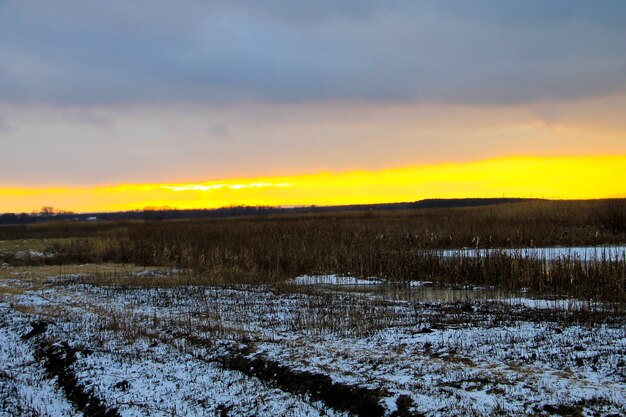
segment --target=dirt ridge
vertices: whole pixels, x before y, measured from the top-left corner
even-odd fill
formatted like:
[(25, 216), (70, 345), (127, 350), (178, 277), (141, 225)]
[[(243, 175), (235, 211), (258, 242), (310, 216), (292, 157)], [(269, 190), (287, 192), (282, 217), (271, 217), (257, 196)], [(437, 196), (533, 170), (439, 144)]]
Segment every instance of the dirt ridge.
[(320, 401), (330, 407), (339, 411), (346, 411), (353, 415), (364, 417), (383, 417), (386, 413), (385, 408), (380, 404), (380, 400), (389, 393), (384, 390), (356, 386), (334, 381), (329, 376), (305, 371), (297, 371), (279, 363), (260, 357), (250, 358), (240, 353), (236, 353), (219, 358), (218, 362), (230, 370), (235, 370), (276, 386), (282, 390), (290, 393), (307, 396), (314, 401)]
[(35, 339), (35, 358), (43, 364), (49, 378), (57, 378), (57, 384), (61, 389), (66, 398), (80, 411), (87, 417), (120, 417), (119, 411), (115, 408), (107, 408), (104, 402), (92, 391), (81, 385), (72, 367), (76, 359), (76, 350), (64, 342), (55, 342), (44, 337), (49, 323), (44, 321), (36, 321), (31, 324), (32, 330), (23, 336), (24, 340)]

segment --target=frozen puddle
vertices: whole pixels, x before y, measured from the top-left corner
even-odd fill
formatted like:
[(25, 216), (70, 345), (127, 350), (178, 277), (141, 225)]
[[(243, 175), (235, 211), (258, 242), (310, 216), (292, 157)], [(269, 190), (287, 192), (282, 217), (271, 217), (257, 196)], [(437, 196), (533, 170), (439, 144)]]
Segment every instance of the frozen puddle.
[(308, 286), (316, 286), (339, 293), (365, 293), (391, 300), (408, 302), (427, 303), (483, 302), (490, 303), (495, 302), (504, 304), (510, 307), (522, 307), (540, 310), (578, 311), (586, 310), (591, 311), (610, 311), (615, 308), (620, 309), (619, 303), (610, 303), (563, 297), (557, 297), (548, 299), (529, 296), (526, 290), (515, 291), (492, 287), (437, 287), (430, 281), (395, 282), (372, 278), (364, 279), (349, 276), (327, 275), (304, 275), (295, 278), (291, 281), (297, 285)]
[(441, 252), (444, 257), (484, 257), (498, 254), (502, 254), (513, 257), (531, 258), (545, 260), (570, 259), (576, 259), (584, 261), (619, 260), (624, 260), (626, 256), (626, 246), (588, 246), (586, 247), (554, 247), (532, 248), (504, 249), (461, 249), (445, 250)]
[(360, 292), (365, 291), (391, 299), (408, 301), (427, 302), (439, 301), (450, 302), (476, 300), (497, 300), (518, 298), (525, 293), (491, 288), (476, 287), (460, 288), (433, 287), (433, 281), (418, 281), (396, 282), (372, 278), (365, 279), (348, 276), (336, 275), (305, 275), (294, 278), (291, 282), (303, 286), (318, 286), (324, 288), (331, 288), (341, 291), (349, 292), (354, 291)]

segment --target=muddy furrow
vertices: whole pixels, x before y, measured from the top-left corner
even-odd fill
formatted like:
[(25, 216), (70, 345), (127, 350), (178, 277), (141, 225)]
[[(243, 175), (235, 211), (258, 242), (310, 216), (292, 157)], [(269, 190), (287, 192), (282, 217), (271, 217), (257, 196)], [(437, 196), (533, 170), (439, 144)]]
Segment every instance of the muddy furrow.
[(48, 377), (53, 378), (57, 377), (57, 384), (62, 390), (66, 398), (80, 411), (87, 417), (121, 417), (116, 408), (107, 408), (103, 401), (92, 391), (80, 384), (77, 377), (72, 368), (72, 366), (76, 360), (76, 351), (65, 342), (59, 343), (55, 343), (45, 338), (44, 335), (48, 325), (46, 322), (38, 321), (31, 324), (32, 330), (24, 336), (24, 339), (34, 339), (35, 347), (35, 358), (39, 361), (43, 362)]
[(233, 353), (227, 357), (223, 357), (218, 360), (226, 369), (239, 371), (249, 376), (257, 378), (286, 392), (298, 395), (306, 396), (312, 400), (322, 402), (327, 406), (336, 410), (348, 412), (353, 415), (367, 417), (385, 417), (385, 409), (380, 403), (381, 399), (387, 395), (386, 391), (379, 389), (374, 389), (350, 385), (333, 381), (328, 375), (317, 374), (306, 371), (296, 371), (279, 363), (263, 358), (249, 358), (240, 353)]

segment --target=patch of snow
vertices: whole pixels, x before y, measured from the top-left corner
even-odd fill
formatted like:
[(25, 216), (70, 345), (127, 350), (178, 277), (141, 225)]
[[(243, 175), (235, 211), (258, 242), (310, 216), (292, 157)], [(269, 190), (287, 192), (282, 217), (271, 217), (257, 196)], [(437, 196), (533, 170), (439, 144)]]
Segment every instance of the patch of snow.
[(385, 283), (384, 281), (373, 279), (362, 279), (350, 276), (328, 275), (305, 275), (294, 278), (293, 282), (297, 285), (323, 285), (346, 286), (376, 285), (381, 285)]
[(533, 258), (548, 261), (560, 259), (572, 259), (591, 262), (604, 260), (624, 260), (626, 257), (626, 246), (597, 246), (575, 247), (535, 247), (512, 249), (503, 248), (499, 249), (461, 249), (443, 250), (442, 255), (446, 257), (482, 257), (501, 254), (513, 257)]
[(410, 281), (409, 284), (410, 287), (433, 287), (433, 282), (431, 281)]
[(130, 276), (139, 277), (152, 277), (156, 278), (161, 277), (166, 277), (180, 272), (181, 270), (177, 268), (174, 268), (166, 270), (158, 270), (148, 269), (140, 271), (130, 273)]
[(70, 283), (75, 282), (81, 278), (85, 278), (93, 276), (92, 274), (86, 273), (74, 273), (72, 274), (66, 274), (56, 275), (48, 277), (46, 281), (49, 283)]
[(28, 251), (19, 251), (14, 254), (15, 257), (19, 259), (28, 258), (41, 258), (46, 257), (50, 254), (43, 253), (45, 252), (30, 250), (26, 250)]

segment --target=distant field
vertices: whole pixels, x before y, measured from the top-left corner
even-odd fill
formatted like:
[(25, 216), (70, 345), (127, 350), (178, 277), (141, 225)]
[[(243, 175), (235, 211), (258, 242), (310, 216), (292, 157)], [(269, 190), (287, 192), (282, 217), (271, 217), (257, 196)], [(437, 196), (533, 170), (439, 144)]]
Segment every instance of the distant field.
[(465, 416), (625, 415), (626, 388), (626, 278), (624, 200), (560, 202), (537, 201), (485, 207), (297, 214), (202, 220), (107, 222), (53, 222), (0, 228), (0, 415), (205, 416), (370, 416), (374, 417)]

